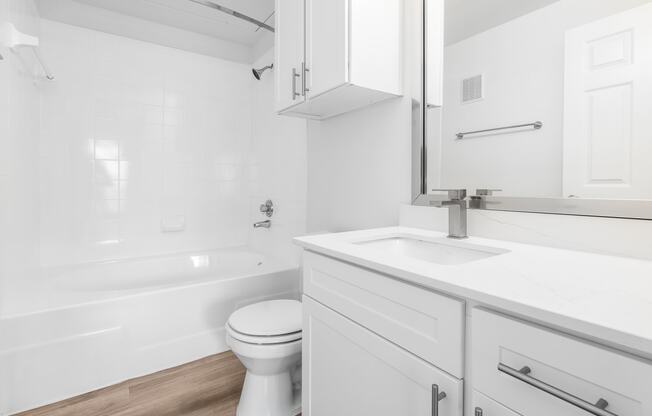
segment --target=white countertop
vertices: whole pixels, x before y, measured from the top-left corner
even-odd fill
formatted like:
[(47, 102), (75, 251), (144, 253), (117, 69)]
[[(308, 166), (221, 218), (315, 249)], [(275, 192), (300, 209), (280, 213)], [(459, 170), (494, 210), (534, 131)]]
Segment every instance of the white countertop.
[(323, 254), (394, 276), (403, 280), (458, 297), (474, 301), (495, 309), (510, 313), (652, 359), (652, 262), (640, 260), (472, 237), (462, 242), (508, 250), (507, 253), (459, 265), (441, 265), (400, 255), (391, 255), (373, 248), (352, 243), (356, 241), (404, 235), (426, 239), (437, 239), (447, 236), (443, 233), (404, 227), (386, 228), (294, 238), (296, 243), (308, 250)]

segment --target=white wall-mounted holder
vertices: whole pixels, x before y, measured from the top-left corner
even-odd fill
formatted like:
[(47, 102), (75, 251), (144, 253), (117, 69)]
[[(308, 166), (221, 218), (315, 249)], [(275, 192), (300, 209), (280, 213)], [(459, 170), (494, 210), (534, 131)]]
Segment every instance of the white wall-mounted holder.
[(38, 49), (39, 45), (39, 41), (38, 37), (33, 36), (20, 32), (12, 23), (6, 22), (0, 28), (0, 42), (5, 46), (14, 52), (21, 48), (29, 48), (32, 50), (37, 61), (41, 67), (44, 75), (46, 79), (51, 80), (56, 79), (50, 71), (40, 55)]

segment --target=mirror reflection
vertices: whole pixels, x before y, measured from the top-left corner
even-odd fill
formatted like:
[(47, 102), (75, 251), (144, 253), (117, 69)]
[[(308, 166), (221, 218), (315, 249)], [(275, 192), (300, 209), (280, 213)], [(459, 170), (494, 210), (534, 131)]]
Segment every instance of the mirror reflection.
[(481, 0), (445, 0), (443, 68), (436, 66), (431, 54), (427, 69), (432, 89), (439, 72), (443, 70), (441, 99), (427, 111), (428, 189), (465, 188), (473, 195), (477, 189), (501, 190), (495, 196), (559, 198), (638, 199), (652, 200), (652, 128), (648, 125), (652, 112), (652, 2), (639, 0)]

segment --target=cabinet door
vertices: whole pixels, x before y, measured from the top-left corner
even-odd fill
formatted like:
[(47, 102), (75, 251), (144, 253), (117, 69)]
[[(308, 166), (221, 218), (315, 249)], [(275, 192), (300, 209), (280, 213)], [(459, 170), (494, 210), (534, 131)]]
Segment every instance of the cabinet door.
[(306, 48), (307, 66), (309, 71), (306, 77), (308, 91), (308, 97), (314, 97), (348, 82), (349, 31), (348, 26), (349, 0), (306, 0), (307, 16), (306, 25), (307, 43)]
[(440, 416), (462, 416), (463, 385), (461, 380), (456, 379), (432, 366), (413, 355), (304, 295), (303, 354), (303, 411), (305, 416), (358, 416), (363, 415), (386, 416), (423, 416), (432, 414), (433, 396), (433, 385), (438, 385), (440, 393), (444, 392), (446, 396), (438, 402)]
[(276, 96), (276, 110), (281, 111), (305, 101), (305, 97), (302, 93), (302, 65), (304, 61), (305, 29), (304, 0), (276, 0), (275, 62)]

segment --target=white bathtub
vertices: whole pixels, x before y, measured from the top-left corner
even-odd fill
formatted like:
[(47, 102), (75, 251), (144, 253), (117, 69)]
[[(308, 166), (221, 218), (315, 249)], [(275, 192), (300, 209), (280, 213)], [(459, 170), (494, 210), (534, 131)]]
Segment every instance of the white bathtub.
[(227, 350), (224, 338), (224, 326), (230, 313), (241, 306), (265, 299), (280, 298), (299, 298), (299, 273), (296, 265), (285, 265), (243, 248), (223, 250), (99, 263), (44, 270), (21, 288), (10, 292), (0, 320), (0, 415), (10, 414), (60, 400), (146, 374)]

